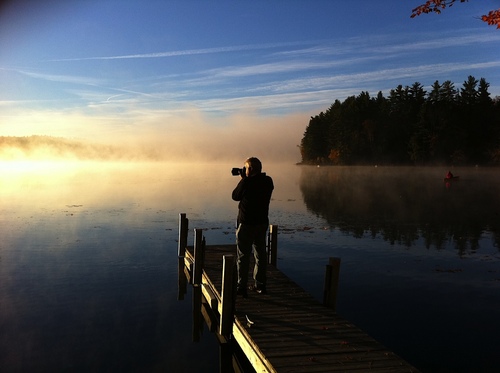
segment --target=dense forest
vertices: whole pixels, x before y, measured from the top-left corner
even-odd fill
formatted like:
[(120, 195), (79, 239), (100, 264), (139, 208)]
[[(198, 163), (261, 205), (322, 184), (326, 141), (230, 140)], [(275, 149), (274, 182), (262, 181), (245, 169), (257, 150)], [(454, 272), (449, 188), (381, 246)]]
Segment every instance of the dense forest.
[(470, 75), (458, 90), (452, 81), (443, 82), (435, 81), (428, 93), (418, 81), (411, 86), (400, 86), (390, 91), (389, 97), (384, 97), (381, 91), (375, 97), (370, 97), (369, 92), (362, 92), (357, 96), (350, 96), (342, 102), (336, 100), (327, 110), (311, 118), (301, 141), (300, 148), (303, 164), (324, 164), (343, 165), (366, 164), (402, 164), (431, 165), (435, 164), (464, 165), (480, 164), (485, 165), (500, 165), (500, 97), (491, 98), (488, 90), (490, 85), (483, 77), (479, 80)]

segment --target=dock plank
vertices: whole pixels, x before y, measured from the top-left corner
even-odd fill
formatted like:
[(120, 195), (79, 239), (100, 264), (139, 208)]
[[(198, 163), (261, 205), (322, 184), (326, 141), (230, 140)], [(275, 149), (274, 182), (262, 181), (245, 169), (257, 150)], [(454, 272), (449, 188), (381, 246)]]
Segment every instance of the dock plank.
[[(280, 271), (270, 264), (268, 270), (267, 294), (260, 294), (249, 292), (248, 298), (237, 297), (235, 304), (233, 334), (258, 372), (348, 372), (352, 373), (369, 371), (379, 373), (392, 372), (418, 372), (417, 369), (378, 342), (356, 326), (323, 305)], [(210, 287), (215, 297), (220, 301), (222, 284), (222, 257), (229, 254), (236, 255), (235, 245), (211, 245), (206, 247), (204, 257), (203, 278), (204, 286)], [(188, 247), (186, 255), (192, 255), (192, 248)]]

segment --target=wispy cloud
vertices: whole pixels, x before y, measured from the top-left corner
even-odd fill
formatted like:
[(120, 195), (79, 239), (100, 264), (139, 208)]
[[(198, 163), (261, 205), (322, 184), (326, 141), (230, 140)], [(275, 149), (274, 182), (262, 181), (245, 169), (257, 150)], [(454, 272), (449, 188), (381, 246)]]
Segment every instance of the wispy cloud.
[[(105, 105), (109, 108), (113, 107), (118, 110), (120, 106), (125, 113), (130, 107), (152, 108), (160, 104), (168, 111), (185, 111), (187, 107), (196, 107), (202, 111), (213, 112), (234, 112), (251, 108), (259, 111), (278, 110), (286, 108), (290, 110), (301, 110), (313, 107), (322, 107), (330, 105), (337, 98), (344, 98), (350, 95), (356, 95), (363, 91), (369, 91), (373, 94), (380, 90), (386, 91), (411, 78), (410, 84), (416, 81), (421, 81), (426, 85), (430, 85), (436, 76), (445, 76), (451, 72), (458, 71), (468, 72), (472, 69), (494, 69), (500, 67), (500, 61), (467, 64), (463, 63), (455, 63), (428, 65), (368, 71), (361, 73), (322, 75), (313, 75), (305, 78), (275, 80), (259, 84), (245, 85), (228, 89), (214, 85), (209, 91), (205, 88), (201, 91), (196, 90), (192, 81), (192, 91), (165, 90), (154, 95), (134, 94), (134, 91), (117, 89), (114, 90), (131, 93), (122, 95), (114, 95), (99, 93), (87, 92), (87, 99), (94, 108)], [(176, 83), (181, 87), (186, 85), (185, 81)]]
[(483, 35), (469, 35), (445, 37), (436, 38), (435, 36), (421, 41), (416, 41), (390, 44), (373, 47), (374, 44), (368, 45), (366, 51), (370, 53), (385, 53), (423, 51), (427, 51), (446, 48), (466, 47), (472, 45), (485, 44), (499, 42), (500, 40), (500, 35), (486, 35), (488, 36)]
[[(481, 43), (492, 43), (500, 41), (500, 35), (490, 35), (486, 36), (482, 35), (474, 35), (443, 37), (433, 40), (425, 40), (418, 42), (402, 42), (398, 41), (401, 37), (390, 37), (386, 35), (363, 38), (352, 38), (345, 42), (335, 42), (330, 45), (318, 45), (303, 49), (283, 51), (272, 54), (273, 58), (279, 60), (266, 63), (257, 63), (240, 66), (227, 66), (196, 72), (182, 80), (183, 84), (189, 86), (203, 86), (219, 84), (234, 78), (253, 77), (280, 74), (289, 74), (305, 72), (307, 76), (306, 80), (311, 81), (314, 73), (321, 80), (326, 79), (318, 74), (319, 70), (331, 71), (335, 74), (335, 69), (360, 65), (376, 61), (393, 60), (409, 54), (425, 50), (441, 49), (448, 47), (466, 46)], [(442, 64), (442, 66), (450, 66), (449, 71), (465, 70), (471, 67), (466, 61), (459, 64)], [(439, 65), (432, 65), (429, 71), (436, 71), (435, 66), (439, 69)], [(396, 74), (403, 70), (394, 70)], [(325, 56), (332, 56), (326, 61)], [(350, 55), (343, 59), (342, 55)], [(395, 74), (396, 77), (405, 75)], [(485, 64), (482, 68), (488, 68)], [(378, 70), (378, 76), (382, 76)], [(480, 68), (476, 64), (475, 68)]]
[(395, 53), (402, 53), (416, 51), (422, 52), (422, 51), (439, 49), (451, 47), (464, 47), (472, 45), (479, 45), (500, 42), (500, 34), (493, 33), (486, 35), (482, 33), (469, 34), (457, 36), (452, 34), (441, 34), (437, 36), (435, 33), (421, 33), (423, 34), (409, 36), (404, 34), (390, 35), (375, 35), (349, 38), (341, 41), (331, 40), (311, 46), (306, 48), (289, 50), (276, 52), (275, 54), (285, 56), (291, 58), (298, 56), (327, 56), (357, 55)]
[(253, 50), (261, 50), (278, 48), (287, 47), (295, 45), (304, 44), (304, 42), (288, 42), (284, 43), (277, 43), (259, 44), (245, 45), (195, 49), (160, 52), (153, 53), (133, 54), (126, 55), (106, 56), (86, 57), (76, 58), (56, 59), (48, 60), (53, 62), (62, 61), (74, 61), (97, 60), (135, 59), (158, 58), (174, 57), (190, 55), (213, 54), (222, 53), (237, 52)]
[(357, 57), (342, 59), (336, 59), (327, 61), (309, 60), (297, 60), (293, 61), (285, 60), (277, 62), (244, 66), (232, 66), (205, 71), (204, 74), (213, 78), (222, 77), (229, 77), (227, 78), (239, 77), (263, 75), (288, 73), (304, 71), (308, 71), (323, 70), (341, 66), (350, 66), (361, 63), (390, 58), (390, 56), (384, 55), (373, 55), (371, 56)]
[(151, 74), (147, 68), (131, 80), (125, 80), (114, 74), (108, 74), (105, 78), (47, 73), (22, 69), (15, 71), (31, 78), (68, 84), (63, 90), (81, 99), (81, 107), (103, 110), (106, 108), (113, 112), (128, 112), (129, 106), (151, 109), (160, 106), (172, 110), (184, 110), (185, 106), (191, 105), (206, 111), (230, 112), (250, 107), (260, 110), (277, 110), (285, 108), (292, 110), (331, 104), (336, 98), (342, 98), (364, 91), (385, 91), (395, 87), (390, 84), (406, 84), (410, 80), (428, 84), (452, 72), (495, 69), (500, 67), (500, 61), (488, 61), (480, 63), (468, 63), (466, 56), (459, 62), (434, 64), (422, 64), (418, 62), (405, 62), (405, 67), (395, 67), (400, 59), (421, 51), (485, 43), (499, 43), (500, 35), (475, 34), (458, 36), (447, 34), (438, 38), (429, 33), (410, 38), (406, 35), (374, 35), (366, 37), (355, 37), (342, 40), (326, 40), (229, 46), (150, 53), (51, 60), (58, 61), (142, 59), (251, 51), (265, 51), (265, 53), (250, 53), (244, 64), (225, 64), (226, 58), (216, 68), (177, 70), (164, 70)]
[(18, 73), (32, 78), (39, 79), (47, 81), (56, 82), (76, 84), (87, 85), (99, 85), (104, 82), (100, 79), (89, 77), (78, 76), (70, 75), (64, 75), (44, 73), (24, 70), (18, 69), (3, 69), (6, 70), (14, 71)]
[(482, 63), (456, 63), (424, 65), (409, 67), (368, 71), (369, 72), (346, 74), (342, 74), (331, 76), (319, 76), (308, 78), (293, 79), (281, 82), (279, 81), (261, 87), (262, 90), (283, 91), (318, 90), (330, 89), (336, 87), (351, 87), (353, 88), (366, 86), (367, 82), (385, 82), (399, 80), (407, 78), (417, 79), (432, 76), (445, 76), (451, 72), (458, 71), (469, 71), (472, 69), (490, 69), (500, 67), (500, 61), (491, 61)]
[[(111, 82), (103, 79), (71, 75), (53, 74), (28, 71), (16, 69), (3, 69), (8, 70), (15, 71), (20, 74), (36, 79), (53, 82), (64, 83), (83, 86), (93, 87), (101, 91), (108, 91), (101, 94), (106, 96), (107, 101), (109, 97), (118, 96), (121, 94), (130, 94), (136, 96), (138, 95), (156, 99), (161, 98), (156, 95), (140, 91), (117, 87), (113, 87)], [(77, 90), (71, 89), (67, 89), (68, 92), (77, 93), (80, 97), (85, 98), (89, 97), (88, 91)], [(110, 92), (116, 92), (112, 95)], [(115, 93), (119, 92), (119, 94)]]
[[(424, 40), (420, 42), (398, 42), (401, 36), (380, 35), (368, 37), (355, 37), (340, 41), (332, 40), (273, 43), (229, 46), (159, 52), (108, 56), (99, 56), (53, 59), (47, 61), (52, 62), (99, 60), (140, 59), (149, 59), (196, 55), (225, 53), (258, 50), (262, 50), (286, 48), (303, 45), (310, 45), (310, 47), (275, 52), (275, 55), (291, 56), (304, 55), (341, 55), (355, 52), (364, 53), (378, 51), (377, 52), (419, 50), (426, 50), (447, 47), (465, 46), (470, 44), (500, 42), (500, 35), (487, 35), (482, 34), (459, 36), (441, 36), (437, 39), (435, 34), (423, 35)], [(374, 49), (373, 45), (382, 45)]]

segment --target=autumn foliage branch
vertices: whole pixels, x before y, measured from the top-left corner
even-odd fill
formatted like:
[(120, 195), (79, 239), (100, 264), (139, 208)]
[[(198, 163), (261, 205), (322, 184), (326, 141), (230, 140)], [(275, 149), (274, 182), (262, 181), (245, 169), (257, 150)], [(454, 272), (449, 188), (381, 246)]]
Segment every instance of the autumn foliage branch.
[[(459, 1), (461, 3), (469, 1), (467, 0), (427, 0), (424, 4), (420, 5), (412, 10), (411, 18), (424, 14), (433, 13), (440, 14), (442, 10), (447, 7), (451, 7), (455, 2)], [(490, 11), (487, 15), (481, 15), (481, 20), (485, 22), (489, 25), (496, 25), (496, 29), (500, 29), (500, 9)]]
[(496, 25), (496, 29), (500, 29), (500, 9), (496, 9), (498, 10), (493, 10), (491, 11), (486, 15), (481, 16), (482, 21), (486, 22), (489, 25)]

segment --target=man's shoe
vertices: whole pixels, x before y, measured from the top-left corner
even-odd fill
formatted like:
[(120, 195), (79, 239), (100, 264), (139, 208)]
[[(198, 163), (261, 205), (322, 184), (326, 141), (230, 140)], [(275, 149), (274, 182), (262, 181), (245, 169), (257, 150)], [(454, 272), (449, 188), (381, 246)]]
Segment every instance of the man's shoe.
[(255, 292), (259, 294), (267, 294), (266, 286), (264, 285), (251, 285), (249, 288), (250, 290)]

